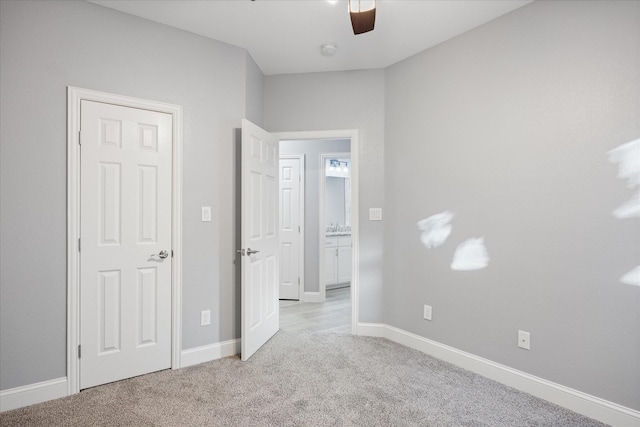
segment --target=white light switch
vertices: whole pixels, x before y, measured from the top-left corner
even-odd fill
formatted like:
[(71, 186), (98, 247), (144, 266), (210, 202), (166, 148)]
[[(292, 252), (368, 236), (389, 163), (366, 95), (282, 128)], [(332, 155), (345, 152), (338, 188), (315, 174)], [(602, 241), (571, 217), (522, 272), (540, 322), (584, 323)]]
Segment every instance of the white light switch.
[(211, 220), (211, 207), (202, 207), (201, 210), (202, 210), (201, 215), (202, 219), (202, 222), (210, 222)]
[(424, 307), (423, 316), (425, 320), (432, 320), (432, 306), (428, 305), (425, 304)]
[(369, 219), (372, 221), (381, 221), (382, 219), (382, 208), (370, 208), (369, 211)]

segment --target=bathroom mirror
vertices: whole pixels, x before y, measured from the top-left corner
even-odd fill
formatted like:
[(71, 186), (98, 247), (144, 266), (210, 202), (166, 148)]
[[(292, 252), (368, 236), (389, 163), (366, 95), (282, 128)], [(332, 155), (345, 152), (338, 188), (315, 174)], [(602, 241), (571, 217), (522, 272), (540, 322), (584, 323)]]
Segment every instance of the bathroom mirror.
[(325, 166), (325, 223), (327, 228), (327, 232), (350, 232), (351, 220), (351, 162), (349, 158), (341, 158), (337, 159), (326, 159)]

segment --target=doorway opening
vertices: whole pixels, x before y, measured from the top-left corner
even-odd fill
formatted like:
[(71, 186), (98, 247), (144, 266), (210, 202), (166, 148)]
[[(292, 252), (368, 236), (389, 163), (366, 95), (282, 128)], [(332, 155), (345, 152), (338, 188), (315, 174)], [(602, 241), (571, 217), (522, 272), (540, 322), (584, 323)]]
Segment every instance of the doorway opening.
[[(280, 155), (287, 163), (292, 156), (300, 157), (302, 187), (300, 207), (301, 214), (300, 225), (299, 277), (298, 296), (281, 292), (280, 311), (280, 326), (286, 330), (311, 332), (326, 331), (356, 334), (358, 293), (358, 206), (357, 158), (358, 130), (297, 132), (276, 133), (280, 141)], [(292, 280), (287, 275), (288, 265), (281, 269), (282, 280), (290, 284)], [(281, 216), (281, 227), (293, 217), (287, 212), (285, 217)], [(281, 210), (290, 200), (281, 192)], [(281, 247), (281, 258), (283, 262), (289, 255)], [(328, 170), (337, 165), (341, 167), (340, 171)], [(287, 177), (281, 164), (282, 180)], [(289, 244), (287, 250), (295, 247)]]

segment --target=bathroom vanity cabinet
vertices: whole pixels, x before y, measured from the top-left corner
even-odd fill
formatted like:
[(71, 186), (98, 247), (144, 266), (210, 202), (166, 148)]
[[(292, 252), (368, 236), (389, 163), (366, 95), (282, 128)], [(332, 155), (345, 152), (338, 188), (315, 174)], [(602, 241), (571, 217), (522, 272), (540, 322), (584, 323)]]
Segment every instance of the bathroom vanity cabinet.
[(351, 281), (351, 235), (344, 235), (342, 236), (326, 236), (325, 241), (325, 285), (329, 288), (335, 285), (342, 285)]

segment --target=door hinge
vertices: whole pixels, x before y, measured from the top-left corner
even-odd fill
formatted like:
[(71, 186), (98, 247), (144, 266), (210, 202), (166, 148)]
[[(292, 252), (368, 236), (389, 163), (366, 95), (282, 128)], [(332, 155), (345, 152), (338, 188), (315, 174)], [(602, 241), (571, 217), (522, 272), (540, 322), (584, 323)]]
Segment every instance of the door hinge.
[(78, 133), (78, 144), (81, 145), (81, 136), (82, 134), (80, 130)]
[(78, 345), (78, 358), (81, 358), (81, 345)]
[(82, 251), (81, 250), (81, 238), (78, 238), (78, 252)]
[(171, 255), (172, 259), (174, 256), (174, 252), (175, 251), (171, 250)]

